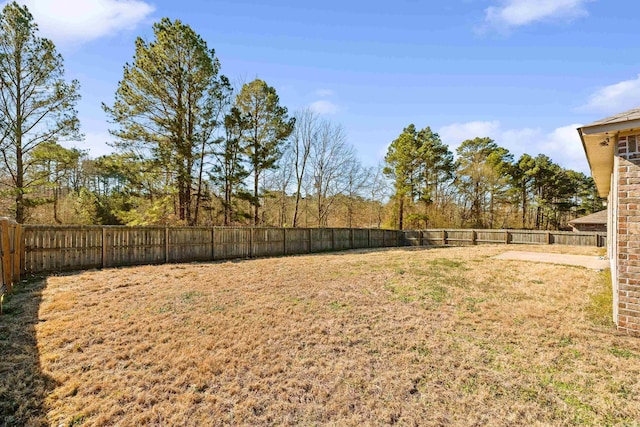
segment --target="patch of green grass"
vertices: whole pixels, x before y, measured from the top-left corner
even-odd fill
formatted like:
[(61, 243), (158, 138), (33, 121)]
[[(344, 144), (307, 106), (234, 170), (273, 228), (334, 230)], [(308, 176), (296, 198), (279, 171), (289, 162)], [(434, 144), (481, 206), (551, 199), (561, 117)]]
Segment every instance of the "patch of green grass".
[(416, 301), (428, 301), (437, 303), (441, 303), (446, 299), (448, 292), (446, 288), (440, 284), (440, 280), (431, 279), (417, 284), (401, 283), (396, 284), (394, 283), (385, 285), (385, 289), (389, 290), (398, 301), (409, 303)]
[(572, 395), (559, 396), (566, 404), (576, 412), (573, 418), (573, 423), (580, 425), (592, 425), (593, 423), (595, 413), (593, 407), (577, 397)]
[(561, 347), (565, 347), (574, 344), (573, 339), (569, 336), (563, 336), (560, 338), (559, 345)]
[(613, 299), (611, 273), (608, 269), (599, 273), (600, 286), (598, 292), (592, 295), (590, 303), (586, 310), (588, 318), (594, 323), (601, 326), (609, 327), (613, 327), (614, 325), (612, 317)]
[(442, 286), (438, 285), (432, 285), (430, 289), (427, 292), (427, 294), (431, 300), (435, 302), (440, 303), (444, 301), (448, 293), (446, 289)]
[(475, 312), (479, 311), (479, 309), (477, 305), (486, 301), (488, 300), (485, 298), (478, 298), (468, 297), (463, 300), (467, 303), (466, 307), (469, 312)]
[(79, 426), (83, 424), (86, 418), (86, 416), (82, 414), (78, 415), (76, 415), (71, 418), (67, 425), (69, 427)]
[(625, 359), (638, 358), (639, 356), (635, 353), (629, 350), (617, 347), (613, 346), (615, 347), (609, 348), (609, 352), (614, 355)]
[(410, 348), (410, 350), (415, 352), (419, 355), (425, 357), (429, 356), (431, 354), (431, 350), (424, 344), (416, 344)]
[(193, 302), (204, 295), (205, 294), (200, 292), (194, 291), (190, 291), (183, 293), (180, 298), (181, 298), (182, 302), (187, 303), (191, 303)]
[(332, 301), (334, 302), (329, 303), (329, 307), (332, 309), (337, 311), (342, 310), (347, 310), (351, 307), (346, 303), (342, 303), (337, 301)]

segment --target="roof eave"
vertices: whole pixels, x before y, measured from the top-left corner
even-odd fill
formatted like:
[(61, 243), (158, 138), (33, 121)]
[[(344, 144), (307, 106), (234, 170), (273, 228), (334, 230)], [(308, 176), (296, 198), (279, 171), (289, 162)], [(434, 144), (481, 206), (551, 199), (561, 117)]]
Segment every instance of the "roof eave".
[[(600, 197), (607, 197), (610, 190), (610, 177), (613, 170), (613, 162), (614, 150), (617, 136), (620, 130), (628, 130), (628, 126), (617, 127), (611, 124), (583, 127), (577, 129), (589, 164), (590, 170)], [(640, 119), (638, 123), (640, 126)]]

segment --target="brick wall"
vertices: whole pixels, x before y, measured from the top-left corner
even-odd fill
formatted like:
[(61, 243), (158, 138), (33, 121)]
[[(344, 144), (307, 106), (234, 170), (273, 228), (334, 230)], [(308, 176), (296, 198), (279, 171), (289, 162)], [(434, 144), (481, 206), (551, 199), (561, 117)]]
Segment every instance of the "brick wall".
[(640, 335), (640, 151), (640, 138), (630, 137), (621, 137), (618, 142), (618, 173), (617, 186), (618, 206), (617, 253), (618, 291), (618, 328), (636, 335)]

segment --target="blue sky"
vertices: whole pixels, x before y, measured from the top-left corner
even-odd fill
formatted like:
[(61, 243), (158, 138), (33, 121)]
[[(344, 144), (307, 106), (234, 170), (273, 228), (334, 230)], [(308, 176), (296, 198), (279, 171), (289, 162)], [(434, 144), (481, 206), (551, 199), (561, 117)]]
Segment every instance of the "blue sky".
[(640, 10), (640, 2), (615, 0), (468, 0), (325, 1), (316, 3), (287, 0), (256, 1), (154, 0), (24, 0), (42, 29), (40, 34), (52, 39), (65, 58), (66, 76), (80, 80), (82, 99), (78, 106), (85, 141), (74, 144), (95, 156), (108, 153), (109, 125), (100, 103), (112, 104), (124, 63), (133, 59), (135, 37), (152, 38), (151, 24), (163, 17), (179, 19), (193, 27), (219, 55), (223, 73), (237, 83), (259, 77), (275, 87), (283, 103), (292, 112), (307, 105), (334, 122), (342, 124), (364, 163), (372, 166), (383, 159), (387, 145), (410, 123), (436, 130), (453, 151), (463, 139), (489, 135), (516, 155), (545, 153), (565, 167), (588, 172), (588, 166), (575, 129), (580, 125), (640, 105), (640, 29), (635, 18)]

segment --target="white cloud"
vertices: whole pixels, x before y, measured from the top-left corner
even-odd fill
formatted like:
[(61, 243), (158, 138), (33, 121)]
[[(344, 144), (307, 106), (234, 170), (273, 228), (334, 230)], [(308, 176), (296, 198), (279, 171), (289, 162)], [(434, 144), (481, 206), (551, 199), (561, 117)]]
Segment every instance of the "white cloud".
[(438, 132), (443, 142), (449, 145), (451, 150), (455, 153), (456, 148), (465, 140), (477, 137), (489, 137), (493, 139), (500, 133), (500, 121), (473, 121), (472, 122), (460, 123), (454, 123), (440, 128)]
[(590, 174), (586, 157), (577, 129), (583, 125), (579, 123), (576, 123), (554, 129), (551, 133), (545, 135), (537, 144), (541, 153), (546, 154), (553, 160), (563, 166), (572, 169), (584, 172), (588, 175)]
[(525, 153), (535, 156), (539, 154), (544, 154), (548, 156), (555, 162), (565, 167), (589, 174), (588, 165), (577, 130), (582, 124), (572, 124), (560, 127), (548, 132), (538, 128), (525, 128), (505, 129), (499, 121), (476, 121), (464, 123), (456, 123), (442, 127), (438, 132), (443, 142), (449, 145), (453, 153), (463, 140), (479, 137), (490, 137), (499, 145), (509, 150), (517, 158)]
[(320, 115), (332, 115), (336, 114), (340, 111), (340, 107), (336, 104), (330, 101), (326, 100), (320, 100), (310, 103), (309, 107), (312, 111)]
[(585, 4), (592, 0), (501, 0), (501, 5), (489, 7), (485, 11), (485, 23), (492, 27), (500, 29), (508, 29), (531, 24), (538, 21), (561, 20), (568, 21), (588, 15)]
[(582, 109), (588, 111), (607, 113), (615, 113), (640, 106), (640, 74), (636, 79), (627, 80), (600, 88), (589, 97), (589, 101)]
[[(49, 38), (56, 44), (69, 44), (85, 42), (109, 35), (125, 29), (131, 29), (150, 15), (156, 9), (153, 5), (142, 0), (19, 0), (19, 3), (26, 5), (31, 12), (43, 35)], [(4, 7), (8, 2), (3, 2), (0, 6)]]
[(317, 89), (315, 93), (318, 97), (325, 98), (330, 97), (335, 95), (335, 93), (333, 90), (327, 89)]

